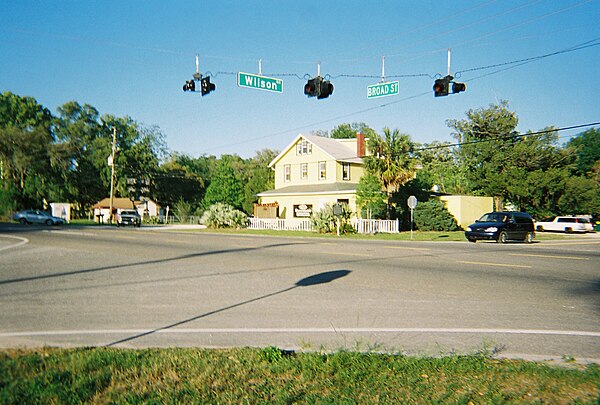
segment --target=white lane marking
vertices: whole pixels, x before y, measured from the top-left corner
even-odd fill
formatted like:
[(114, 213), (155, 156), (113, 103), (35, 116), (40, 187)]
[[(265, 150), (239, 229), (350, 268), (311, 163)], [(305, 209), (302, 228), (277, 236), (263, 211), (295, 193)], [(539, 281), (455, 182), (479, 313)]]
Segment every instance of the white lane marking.
[(510, 253), (507, 255), (512, 256), (530, 257), (541, 258), (551, 258), (555, 259), (576, 260), (589, 260), (589, 258), (585, 258), (572, 256), (564, 256), (552, 255), (530, 254), (516, 254)]
[(263, 333), (438, 333), (461, 334), (502, 334), (525, 335), (545, 335), (591, 337), (600, 337), (600, 332), (587, 331), (555, 330), (525, 329), (477, 328), (357, 328), (330, 327), (326, 328), (201, 328), (191, 328), (181, 329), (177, 328), (153, 330), (149, 329), (117, 329), (95, 330), (71, 330), (4, 332), (0, 332), (0, 338), (19, 337), (51, 336), (87, 335), (138, 334), (151, 332), (155, 334), (196, 334), (229, 333), (241, 334), (248, 333), (258, 334)]
[(8, 235), (0, 235), (0, 237), (15, 239), (21, 241), (15, 244), (3, 247), (0, 248), (0, 251), (7, 250), (9, 249), (18, 247), (23, 245), (29, 243), (29, 240), (26, 238), (16, 236)]
[(501, 267), (522, 268), (532, 268), (532, 266), (526, 265), (507, 264), (499, 263), (482, 262), (464, 261), (458, 261), (458, 263), (475, 265), (479, 265), (497, 267)]

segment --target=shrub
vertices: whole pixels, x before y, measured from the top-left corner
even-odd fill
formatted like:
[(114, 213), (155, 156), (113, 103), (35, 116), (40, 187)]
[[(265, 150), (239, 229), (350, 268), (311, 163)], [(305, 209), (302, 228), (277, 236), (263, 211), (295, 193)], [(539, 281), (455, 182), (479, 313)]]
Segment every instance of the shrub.
[[(312, 212), (311, 221), (314, 229), (320, 233), (337, 233), (337, 219), (333, 211), (333, 204), (326, 204), (321, 210)], [(352, 214), (352, 212), (347, 204), (340, 204), (342, 208), (342, 214), (340, 218), (340, 233), (351, 233), (355, 231), (349, 221)]]
[(454, 217), (447, 209), (442, 201), (434, 198), (428, 201), (418, 204), (414, 212), (414, 220), (417, 229), (424, 231), (456, 231), (460, 229)]
[(249, 221), (247, 215), (229, 205), (221, 203), (216, 203), (210, 207), (203, 215), (200, 222), (210, 228), (234, 228), (238, 229), (247, 226)]

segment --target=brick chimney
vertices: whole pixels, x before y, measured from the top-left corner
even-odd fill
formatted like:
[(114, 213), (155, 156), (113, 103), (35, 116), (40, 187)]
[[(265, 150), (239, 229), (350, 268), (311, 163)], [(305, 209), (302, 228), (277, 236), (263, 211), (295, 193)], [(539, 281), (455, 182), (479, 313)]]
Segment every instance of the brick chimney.
[(357, 133), (356, 137), (357, 141), (357, 157), (361, 157), (361, 158), (365, 156), (365, 135), (362, 133)]

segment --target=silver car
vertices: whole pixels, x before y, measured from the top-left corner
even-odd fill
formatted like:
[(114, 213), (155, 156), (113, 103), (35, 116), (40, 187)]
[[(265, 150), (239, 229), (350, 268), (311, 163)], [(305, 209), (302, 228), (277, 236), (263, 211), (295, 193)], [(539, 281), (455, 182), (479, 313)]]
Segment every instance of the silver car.
[(18, 212), (14, 215), (14, 220), (19, 222), (22, 224), (34, 224), (32, 223), (51, 225), (63, 225), (64, 221), (62, 218), (53, 216), (48, 213), (44, 211), (38, 210), (26, 210)]

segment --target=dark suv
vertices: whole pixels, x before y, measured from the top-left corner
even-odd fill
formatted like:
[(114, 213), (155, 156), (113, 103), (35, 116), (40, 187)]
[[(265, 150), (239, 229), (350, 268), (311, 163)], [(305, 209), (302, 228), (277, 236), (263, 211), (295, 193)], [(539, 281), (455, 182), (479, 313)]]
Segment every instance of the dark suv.
[(117, 216), (117, 226), (131, 225), (133, 226), (140, 227), (141, 223), (141, 218), (139, 214), (136, 210), (122, 210)]
[(471, 242), (475, 242), (478, 240), (494, 240), (498, 242), (505, 243), (509, 240), (520, 240), (528, 243), (532, 242), (535, 236), (534, 226), (534, 222), (532, 218), (529, 214), (520, 212), (492, 212), (485, 214), (473, 224), (468, 227), (465, 233), (466, 238)]

